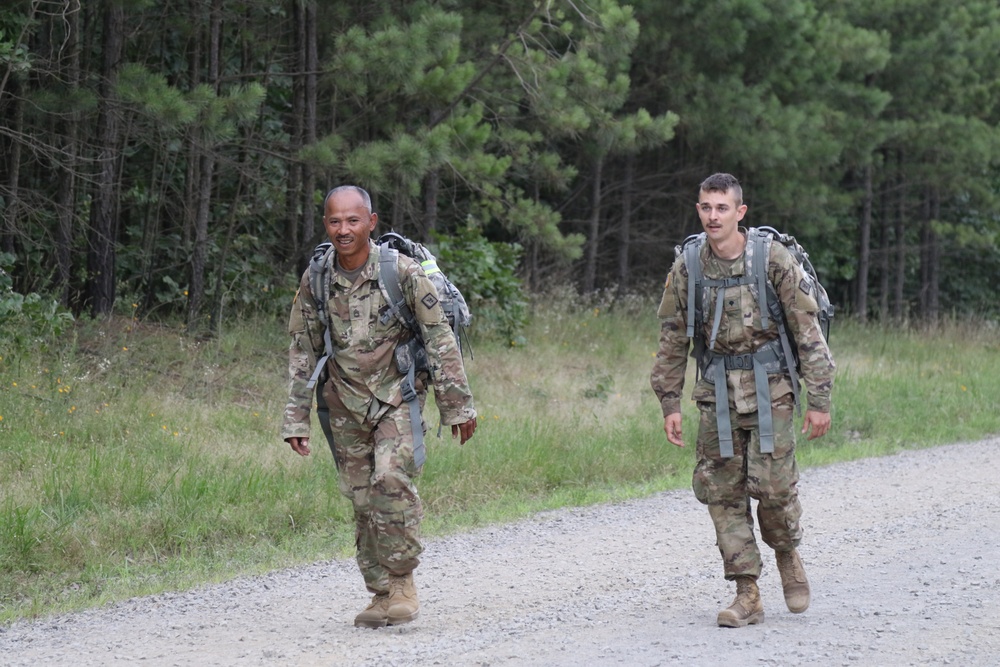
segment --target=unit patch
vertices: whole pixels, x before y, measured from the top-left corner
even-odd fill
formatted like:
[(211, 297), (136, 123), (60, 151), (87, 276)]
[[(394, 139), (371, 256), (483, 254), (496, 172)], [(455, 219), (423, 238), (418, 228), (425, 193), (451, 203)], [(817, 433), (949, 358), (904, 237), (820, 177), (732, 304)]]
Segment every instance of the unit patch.
[(438, 302), (438, 299), (432, 294), (428, 293), (421, 299), (421, 303), (429, 310), (433, 308)]

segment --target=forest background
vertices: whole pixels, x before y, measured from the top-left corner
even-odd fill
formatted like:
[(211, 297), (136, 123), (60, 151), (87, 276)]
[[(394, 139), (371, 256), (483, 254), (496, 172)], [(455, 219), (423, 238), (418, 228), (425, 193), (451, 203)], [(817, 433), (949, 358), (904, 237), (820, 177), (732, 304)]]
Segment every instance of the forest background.
[[(676, 244), (699, 227), (692, 206), (700, 180), (714, 171), (730, 171), (743, 181), (751, 225), (774, 225), (802, 240), (840, 312), (886, 321), (935, 320), (942, 315), (996, 314), (1000, 259), (997, 251), (1000, 127), (1000, 7), (990, 0), (736, 0), (438, 1), (108, 0), (98, 2), (19, 0), (0, 8), (0, 268), (8, 273), (6, 294), (53, 296), (73, 314), (183, 317), (191, 331), (217, 331), (226, 317), (284, 310), (305, 260), (322, 235), (320, 201), (330, 186), (352, 181), (371, 191), (384, 228), (428, 241), (449, 236), (457, 248), (515, 268), (527, 291), (569, 282), (582, 291), (644, 289), (662, 280)], [(488, 283), (459, 285), (488, 299)]]
[(322, 234), (321, 202), (329, 186), (352, 181), (371, 191), (381, 226), (427, 242), (472, 304), (475, 361), (468, 361), (482, 422), (473, 445), (452, 448), (435, 439), (421, 483), (431, 533), (506, 519), (562, 504), (606, 501), (688, 484), (691, 449), (666, 448), (658, 407), (646, 381), (656, 341), (655, 305), (676, 244), (700, 228), (693, 207), (699, 181), (714, 171), (732, 171), (744, 183), (749, 225), (772, 225), (803, 242), (838, 310), (831, 342), (838, 364), (834, 431), (819, 445), (800, 443), (804, 466), (981, 436), (1000, 430), (995, 398), (1000, 390), (998, 206), (1000, 187), (1000, 9), (994, 0), (798, 0), (317, 2), (232, 0), (14, 0), (0, 11), (0, 622), (351, 552), (350, 508), (337, 495), (328, 455), (301, 461), (277, 440), (284, 388), (284, 321), (302, 269)]

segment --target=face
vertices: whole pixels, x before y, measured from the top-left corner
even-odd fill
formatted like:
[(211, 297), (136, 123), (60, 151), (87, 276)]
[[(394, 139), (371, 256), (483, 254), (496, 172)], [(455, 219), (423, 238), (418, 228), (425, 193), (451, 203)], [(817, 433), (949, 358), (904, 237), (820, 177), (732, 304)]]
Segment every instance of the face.
[(738, 205), (732, 190), (724, 192), (715, 191), (707, 192), (702, 190), (699, 194), (699, 201), (696, 206), (705, 232), (709, 240), (717, 244), (723, 243), (733, 238), (738, 232), (739, 223), (743, 218), (747, 210), (747, 206), (742, 204)]
[(360, 194), (352, 190), (345, 190), (330, 196), (327, 202), (323, 221), (328, 236), (338, 254), (339, 261), (345, 269), (355, 269), (368, 260), (369, 250), (368, 240), (377, 222), (377, 214), (369, 213)]

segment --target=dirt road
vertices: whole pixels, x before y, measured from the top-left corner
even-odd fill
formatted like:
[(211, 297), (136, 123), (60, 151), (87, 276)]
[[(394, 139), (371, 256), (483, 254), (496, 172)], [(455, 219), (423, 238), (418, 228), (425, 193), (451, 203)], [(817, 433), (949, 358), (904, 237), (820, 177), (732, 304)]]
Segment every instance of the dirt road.
[(429, 541), (417, 578), (423, 617), (410, 625), (373, 631), (353, 628), (352, 617), (368, 600), (352, 561), (332, 561), (178, 594), (140, 598), (106, 609), (0, 628), (0, 665), (274, 665), (332, 666), (347, 665), (533, 665), (927, 665), (994, 666), (1000, 661), (1000, 438), (803, 471), (801, 486), (806, 534), (801, 551), (813, 589), (812, 607), (801, 616), (787, 613), (769, 549), (760, 583), (767, 615), (764, 624), (741, 629), (717, 628), (715, 614), (732, 600), (735, 588), (724, 580), (707, 512), (686, 489), (626, 503), (540, 514), (526, 521)]

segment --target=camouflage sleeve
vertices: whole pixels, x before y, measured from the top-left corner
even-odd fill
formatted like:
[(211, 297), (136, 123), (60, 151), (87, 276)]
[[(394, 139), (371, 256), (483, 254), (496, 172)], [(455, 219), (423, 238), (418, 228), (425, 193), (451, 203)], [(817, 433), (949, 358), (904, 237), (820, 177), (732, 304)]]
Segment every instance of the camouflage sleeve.
[(404, 297), (409, 304), (419, 325), (426, 349), (436, 403), (440, 412), (441, 423), (445, 425), (461, 424), (477, 416), (458, 343), (443, 311), (436, 288), (417, 263), (401, 262), (399, 268)]
[(664, 417), (681, 411), (681, 401), (684, 385), (689, 345), (689, 339), (686, 334), (687, 301), (686, 294), (688, 279), (683, 257), (678, 257), (668, 275), (657, 314), (661, 321), (659, 344), (650, 378), (652, 388), (659, 400)]
[(815, 294), (816, 289), (812, 279), (795, 260), (784, 246), (779, 243), (772, 243), (769, 260), (770, 278), (775, 287), (789, 326), (789, 334), (796, 340), (800, 361), (800, 374), (807, 390), (807, 409), (827, 413), (831, 410), (831, 395), (835, 372), (835, 364), (819, 324), (818, 314), (819, 308)]
[(284, 440), (291, 437), (307, 437), (311, 434), (310, 415), (315, 391), (306, 386), (313, 372), (318, 356), (322, 356), (322, 330), (316, 331), (319, 324), (316, 317), (316, 306), (309, 286), (308, 271), (303, 276), (291, 308), (288, 325), (288, 331), (291, 337), (288, 353), (289, 358), (288, 373), (289, 380), (288, 401), (284, 410), (281, 437)]

